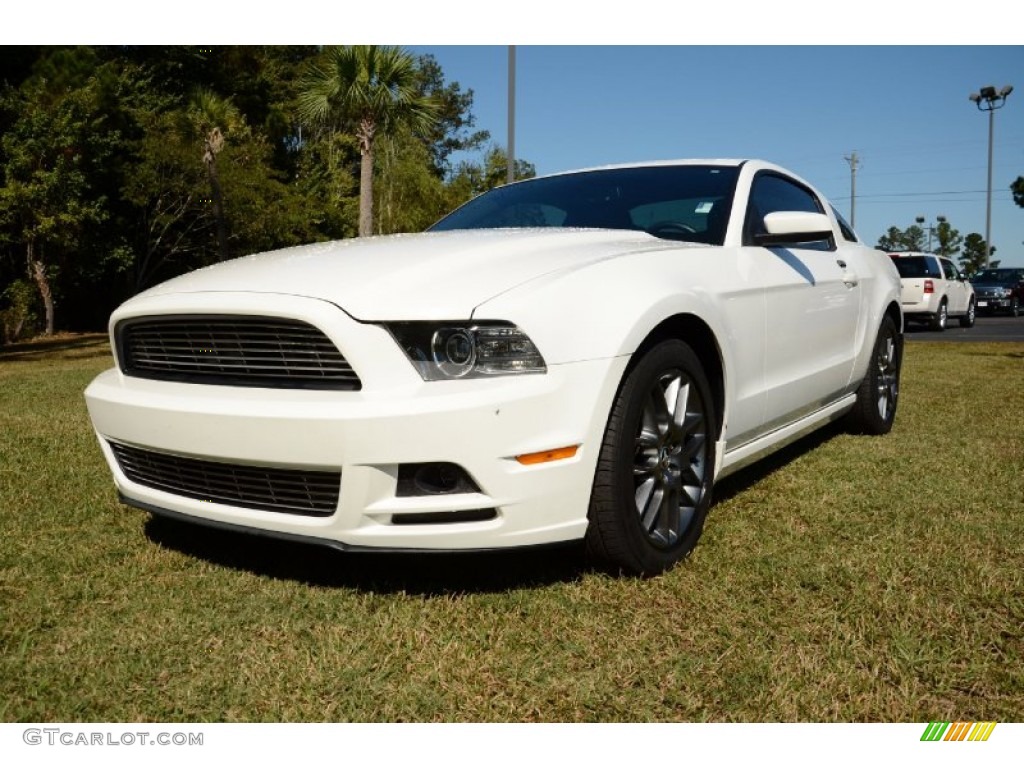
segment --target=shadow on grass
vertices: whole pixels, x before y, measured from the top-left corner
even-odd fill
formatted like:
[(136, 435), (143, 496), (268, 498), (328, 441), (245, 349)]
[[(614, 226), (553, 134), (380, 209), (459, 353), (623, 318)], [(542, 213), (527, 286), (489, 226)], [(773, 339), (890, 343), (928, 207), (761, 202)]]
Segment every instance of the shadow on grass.
[(96, 333), (52, 338), (42, 338), (24, 342), (20, 342), (0, 347), (0, 363), (38, 361), (59, 353), (60, 359), (88, 359), (110, 355), (107, 345), (108, 335)]
[(753, 464), (722, 480), (715, 485), (714, 502), (723, 502), (741, 493), (801, 456), (811, 452), (838, 436), (847, 433), (841, 419), (803, 437)]
[[(404, 593), (428, 597), (501, 592), (577, 581), (586, 573), (599, 572), (587, 559), (581, 543), (474, 553), (392, 553), (340, 552), (331, 548), (218, 529), (154, 515), (146, 525), (146, 535), (157, 544), (229, 568), (241, 569), (273, 578), (303, 582), (317, 586), (355, 589), (385, 593)], [(714, 499), (724, 501), (752, 486), (783, 466), (844, 432), (836, 423), (807, 436), (717, 484)]]
[(154, 515), (146, 524), (145, 533), (156, 544), (226, 567), (244, 570), (273, 578), (303, 582), (316, 586), (355, 589), (384, 593), (403, 593), (429, 597), (498, 592), (577, 581), (588, 568), (580, 543), (553, 546), (471, 553), (391, 553), (341, 552), (330, 548), (207, 527)]

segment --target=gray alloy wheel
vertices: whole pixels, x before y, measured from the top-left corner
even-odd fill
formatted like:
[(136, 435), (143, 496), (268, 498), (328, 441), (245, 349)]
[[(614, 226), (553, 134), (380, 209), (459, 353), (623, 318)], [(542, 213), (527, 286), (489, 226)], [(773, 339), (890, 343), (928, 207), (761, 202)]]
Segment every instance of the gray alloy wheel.
[(696, 354), (684, 343), (674, 339), (658, 343), (643, 356), (625, 378), (611, 414), (599, 458), (590, 508), (587, 538), (588, 552), (606, 565), (637, 575), (651, 575), (661, 572), (688, 554), (697, 543), (710, 502), (715, 446), (716, 421), (708, 382)]
[(891, 430), (898, 404), (903, 347), (903, 338), (892, 318), (886, 315), (880, 326), (867, 373), (858, 390), (856, 403), (848, 418), (848, 425), (853, 432), (877, 435), (886, 434)]
[(960, 326), (966, 328), (970, 328), (975, 325), (976, 317), (976, 310), (975, 301), (972, 297), (969, 302), (968, 308), (966, 314), (960, 317)]
[(938, 311), (930, 323), (931, 330), (936, 331), (943, 331), (946, 329), (948, 317), (948, 308), (946, 300), (944, 298), (940, 304)]
[(1011, 301), (1010, 316), (1015, 317), (1019, 317), (1020, 313), (1020, 306), (1018, 297), (1013, 297)]

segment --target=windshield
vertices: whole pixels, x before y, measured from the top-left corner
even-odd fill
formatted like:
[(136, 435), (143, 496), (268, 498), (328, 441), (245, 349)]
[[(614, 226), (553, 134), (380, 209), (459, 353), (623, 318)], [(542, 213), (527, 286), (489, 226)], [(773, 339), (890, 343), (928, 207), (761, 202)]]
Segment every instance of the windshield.
[(707, 166), (687, 165), (597, 170), (536, 179), (496, 188), (470, 201), (434, 225), (428, 231), (505, 228), (564, 227), (639, 230), (663, 238), (722, 245), (739, 168), (734, 166)]
[(1008, 269), (986, 269), (976, 274), (970, 281), (976, 283), (1008, 285), (1012, 285), (1024, 278), (1024, 271)]

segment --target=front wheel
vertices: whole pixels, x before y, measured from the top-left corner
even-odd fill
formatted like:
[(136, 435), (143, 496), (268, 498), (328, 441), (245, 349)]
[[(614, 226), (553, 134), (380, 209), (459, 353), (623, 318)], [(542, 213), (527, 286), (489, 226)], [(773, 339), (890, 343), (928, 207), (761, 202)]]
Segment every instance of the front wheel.
[(885, 316), (880, 326), (873, 349), (867, 373), (858, 390), (855, 406), (849, 415), (848, 425), (852, 431), (865, 434), (879, 435), (888, 433), (892, 427), (898, 402), (903, 346), (903, 339), (892, 317)]
[(715, 460), (716, 419), (710, 387), (700, 361), (688, 345), (675, 339), (662, 342), (650, 349), (626, 376), (614, 403), (603, 440), (590, 503), (586, 541), (588, 552), (604, 565), (636, 575), (648, 576), (663, 572), (691, 552), (700, 536), (710, 502)]
[(1020, 316), (1020, 303), (1018, 297), (1013, 297), (1011, 301), (1010, 311), (1009, 309), (1010, 316), (1015, 318)]

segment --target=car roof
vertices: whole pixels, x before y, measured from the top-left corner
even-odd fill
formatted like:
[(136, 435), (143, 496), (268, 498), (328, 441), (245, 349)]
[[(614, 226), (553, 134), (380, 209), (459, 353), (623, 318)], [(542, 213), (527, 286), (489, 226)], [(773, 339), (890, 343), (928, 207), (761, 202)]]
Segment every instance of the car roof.
[[(551, 173), (536, 178), (543, 178), (599, 171), (657, 167), (686, 166), (711, 166), (738, 167), (752, 160), (746, 159), (694, 159), (681, 159), (612, 164), (574, 169)], [(529, 179), (524, 179), (520, 181), (529, 181)], [(754, 161), (759, 163), (764, 161)]]

